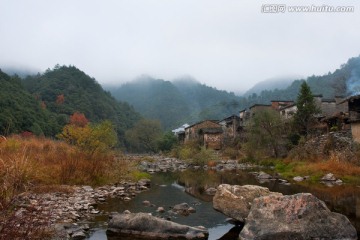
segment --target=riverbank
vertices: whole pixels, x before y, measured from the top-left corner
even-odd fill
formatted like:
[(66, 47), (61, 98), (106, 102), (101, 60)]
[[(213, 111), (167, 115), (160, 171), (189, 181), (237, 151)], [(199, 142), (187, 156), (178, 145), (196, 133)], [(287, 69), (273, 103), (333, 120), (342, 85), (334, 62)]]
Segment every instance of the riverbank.
[[(9, 215), (5, 222), (2, 222), (1, 239), (19, 239), (27, 234), (27, 231), (36, 229), (41, 230), (42, 234), (35, 236), (44, 239), (48, 237), (62, 239), (85, 239), (89, 226), (87, 223), (93, 221), (96, 216), (103, 213), (97, 206), (103, 204), (111, 198), (116, 198), (122, 201), (129, 201), (142, 191), (146, 191), (150, 186), (150, 179), (143, 179), (136, 182), (122, 181), (121, 183), (94, 188), (90, 186), (58, 186), (46, 193), (32, 192), (24, 192), (12, 200), (13, 214)], [(15, 232), (11, 228), (13, 224), (19, 224)], [(27, 226), (22, 224), (26, 220)]]
[(317, 161), (313, 162), (307, 161), (291, 161), (284, 159), (268, 159), (266, 160), (259, 161), (259, 165), (269, 168), (271, 173), (278, 173), (281, 177), (286, 179), (291, 180), (298, 176), (304, 177), (308, 178), (306, 180), (313, 183), (322, 181), (321, 180), (326, 174), (331, 173), (338, 179), (341, 179), (342, 182), (355, 185), (360, 185), (360, 166), (354, 164), (349, 162), (339, 161), (335, 159), (331, 159), (326, 161)]
[[(313, 162), (280, 160), (266, 160), (254, 163), (243, 162), (236, 160), (222, 160), (202, 161), (194, 163), (190, 161), (158, 155), (123, 155), (113, 152), (103, 155), (86, 155), (74, 147), (62, 142), (40, 138), (20, 138), (15, 136), (0, 143), (1, 209), (1, 219), (0, 235), (12, 236), (20, 231), (4, 233), (5, 229), (13, 229), (22, 222), (33, 223), (37, 224), (26, 224), (23, 232), (28, 235), (37, 232), (44, 238), (52, 234), (51, 229), (62, 219), (64, 224), (70, 223), (68, 233), (79, 228), (72, 228), (72, 223), (78, 223), (102, 213), (97, 210), (96, 204), (100, 204), (115, 196), (111, 193), (116, 189), (121, 192), (122, 187), (125, 195), (116, 196), (122, 201), (127, 201), (137, 194), (137, 182), (127, 182), (126, 186), (121, 185), (125, 179), (140, 179), (154, 173), (165, 172), (184, 172), (185, 175), (180, 175), (177, 181), (185, 186), (190, 185), (184, 190), (194, 196), (209, 200), (218, 184), (214, 179), (215, 174), (203, 174), (207, 172), (224, 173), (222, 178), (227, 175), (237, 181), (242, 181), (239, 177), (248, 178), (240, 172), (258, 168), (253, 174), (262, 181), (275, 181), (285, 185), (297, 182), (294, 177), (302, 177), (304, 182), (296, 183), (306, 185), (320, 182), (322, 177), (329, 173), (333, 174), (344, 183), (356, 186), (360, 184), (360, 167), (350, 163), (334, 160)], [(210, 193), (205, 195), (198, 194), (196, 190), (198, 182), (207, 182), (202, 191)], [(135, 183), (135, 192), (128, 192), (127, 185), (134, 187)], [(266, 179), (261, 171), (265, 171), (269, 175)], [(94, 189), (87, 193), (86, 189)], [(50, 207), (51, 203), (56, 207)], [(196, 183), (192, 185), (188, 183)]]

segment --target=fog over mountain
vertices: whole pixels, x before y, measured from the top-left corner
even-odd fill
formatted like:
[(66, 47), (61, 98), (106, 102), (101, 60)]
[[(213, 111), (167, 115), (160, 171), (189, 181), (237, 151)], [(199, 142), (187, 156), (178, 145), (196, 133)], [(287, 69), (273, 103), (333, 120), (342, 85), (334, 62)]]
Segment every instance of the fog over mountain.
[(120, 1), (112, 0), (101, 2), (93, 0), (30, 0), (0, 0), (0, 7), (3, 11), (0, 15), (1, 56), (0, 61), (0, 69), (24, 67), (43, 73), (57, 64), (77, 67), (96, 79), (100, 84), (117, 85), (130, 81), (145, 73), (156, 79), (170, 80), (185, 75), (191, 75), (202, 84), (231, 92), (244, 92), (259, 82), (273, 77), (297, 75), (306, 76), (326, 74), (329, 69), (336, 69), (349, 58), (360, 53), (360, 32), (355, 30), (360, 24), (360, 1), (350, 0), (345, 1), (335, 0), (292, 0), (286, 5), (315, 6), (329, 5), (334, 6), (350, 5), (354, 7), (354, 12), (290, 12), (270, 14), (261, 12), (264, 2), (249, 0), (236, 1), (232, 0), (173, 0), (169, 1), (151, 0), (136, 0)]
[(285, 89), (290, 86), (293, 81), (299, 79), (303, 79), (303, 77), (301, 76), (286, 76), (288, 77), (284, 77), (272, 78), (256, 83), (253, 87), (249, 89), (243, 94), (240, 94), (246, 97), (254, 93), (259, 94), (263, 91), (266, 90), (273, 90), (278, 89), (280, 90)]

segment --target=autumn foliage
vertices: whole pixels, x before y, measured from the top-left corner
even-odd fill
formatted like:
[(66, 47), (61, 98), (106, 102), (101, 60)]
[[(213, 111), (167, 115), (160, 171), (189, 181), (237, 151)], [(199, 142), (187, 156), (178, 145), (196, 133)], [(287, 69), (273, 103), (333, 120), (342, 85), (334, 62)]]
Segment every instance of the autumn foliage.
[(58, 95), (56, 100), (56, 104), (60, 105), (64, 103), (65, 99), (64, 94), (59, 94), (61, 95)]
[(85, 127), (89, 122), (89, 121), (83, 113), (75, 112), (74, 114), (70, 116), (70, 124), (73, 125), (77, 126), (78, 127)]

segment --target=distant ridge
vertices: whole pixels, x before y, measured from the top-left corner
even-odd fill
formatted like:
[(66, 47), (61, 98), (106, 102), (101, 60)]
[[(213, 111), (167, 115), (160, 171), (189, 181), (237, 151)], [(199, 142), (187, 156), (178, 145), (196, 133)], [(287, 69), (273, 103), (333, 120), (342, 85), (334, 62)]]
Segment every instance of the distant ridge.
[(263, 91), (266, 90), (273, 90), (277, 89), (281, 90), (285, 89), (291, 85), (294, 80), (299, 79), (303, 79), (299, 76), (290, 76), (286, 77), (272, 78), (265, 80), (264, 80), (256, 84), (242, 95), (246, 97), (254, 93), (259, 94)]

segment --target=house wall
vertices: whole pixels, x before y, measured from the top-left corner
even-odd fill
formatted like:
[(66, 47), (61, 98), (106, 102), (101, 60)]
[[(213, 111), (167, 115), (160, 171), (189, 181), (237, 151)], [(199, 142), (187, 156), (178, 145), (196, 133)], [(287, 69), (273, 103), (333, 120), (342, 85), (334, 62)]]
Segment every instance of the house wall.
[(295, 105), (291, 107), (288, 107), (284, 109), (281, 110), (280, 113), (281, 118), (286, 119), (291, 119), (297, 111), (297, 106)]
[(269, 109), (271, 109), (271, 108), (270, 104), (269, 106), (263, 105), (257, 105), (259, 106), (255, 106), (250, 109), (250, 116), (253, 117), (254, 117), (256, 113)]
[(205, 128), (217, 128), (221, 127), (221, 125), (217, 123), (207, 120), (205, 121), (204, 121), (189, 127), (185, 129), (185, 142), (191, 140), (197, 140), (199, 137), (199, 130)]
[(205, 135), (204, 133), (204, 145), (206, 148), (210, 148), (215, 150), (219, 150), (221, 149), (222, 135), (221, 133), (215, 134), (206, 133)]
[(351, 124), (351, 130), (353, 138), (354, 141), (360, 143), (360, 122), (354, 122), (352, 123)]
[(323, 115), (327, 117), (334, 115), (337, 111), (336, 101), (335, 103), (335, 101), (331, 102), (329, 101), (327, 102), (321, 102), (321, 110)]
[(279, 111), (282, 108), (290, 105), (294, 103), (293, 101), (272, 101), (271, 103), (271, 107), (275, 110)]
[(236, 137), (238, 133), (237, 131), (240, 125), (240, 118), (236, 116), (233, 117), (225, 119), (218, 123), (222, 126), (223, 132), (223, 134), (225, 138), (232, 138), (232, 139)]

